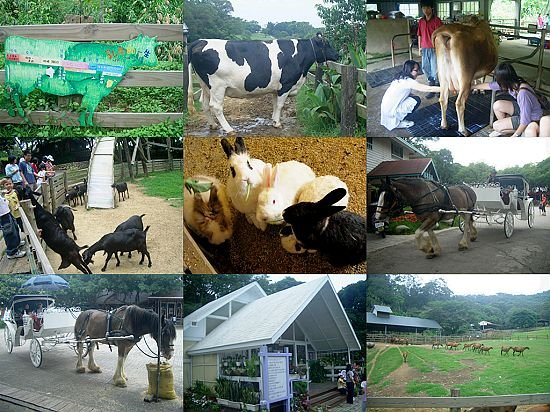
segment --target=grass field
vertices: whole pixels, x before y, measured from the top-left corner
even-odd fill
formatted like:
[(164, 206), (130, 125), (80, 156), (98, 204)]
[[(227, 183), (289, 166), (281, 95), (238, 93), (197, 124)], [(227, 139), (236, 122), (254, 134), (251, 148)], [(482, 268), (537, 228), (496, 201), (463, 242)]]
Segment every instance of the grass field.
[[(522, 339), (483, 341), (484, 345), (493, 347), (488, 356), (464, 350), (453, 351), (442, 349), (432, 350), (430, 346), (399, 346), (379, 344), (373, 349), (367, 350), (367, 368), (370, 396), (448, 396), (451, 388), (459, 388), (461, 396), (478, 396), (538, 393), (546, 393), (550, 391), (550, 339), (545, 339), (550, 333), (550, 328), (545, 329), (521, 334)], [(528, 346), (524, 356), (500, 355), (500, 346)], [(408, 364), (404, 365), (400, 351), (408, 351)]]
[(175, 170), (177, 171), (149, 173), (149, 178), (142, 178), (135, 181), (144, 188), (144, 193), (149, 196), (158, 197), (168, 200), (172, 206), (183, 208), (183, 175), (181, 170)]

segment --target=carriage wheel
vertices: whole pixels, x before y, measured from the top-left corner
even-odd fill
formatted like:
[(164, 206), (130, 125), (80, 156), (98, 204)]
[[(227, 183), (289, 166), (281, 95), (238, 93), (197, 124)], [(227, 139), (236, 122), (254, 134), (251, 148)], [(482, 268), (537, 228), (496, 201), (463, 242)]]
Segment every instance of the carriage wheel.
[(461, 232), (463, 233), (464, 231), (464, 219), (460, 214), (458, 217), (458, 226)]
[(33, 338), (30, 345), (30, 355), (31, 361), (34, 367), (39, 368), (41, 365), (43, 357), (42, 350), (41, 346), (39, 342), (36, 338)]
[(528, 208), (528, 213), (527, 217), (528, 225), (531, 229), (534, 225), (535, 211), (534, 207), (533, 202), (530, 202)]
[(514, 217), (512, 213), (513, 212), (508, 211), (505, 216), (504, 223), (504, 231), (506, 238), (510, 238), (512, 236), (514, 229)]
[(12, 353), (14, 344), (13, 339), (13, 338), (11, 335), (10, 331), (6, 326), (4, 329), (4, 338), (6, 346), (8, 353)]

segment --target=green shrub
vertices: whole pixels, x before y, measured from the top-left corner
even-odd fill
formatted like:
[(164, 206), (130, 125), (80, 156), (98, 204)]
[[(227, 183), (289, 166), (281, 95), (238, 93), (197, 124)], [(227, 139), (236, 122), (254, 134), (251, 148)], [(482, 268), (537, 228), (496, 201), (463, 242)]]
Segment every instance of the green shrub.
[(310, 378), (312, 382), (317, 383), (324, 382), (326, 381), (325, 370), (320, 361), (318, 360), (310, 360), (309, 362), (310, 374)]
[(219, 406), (215, 402), (216, 395), (211, 387), (200, 381), (196, 381), (192, 387), (187, 389), (184, 395), (184, 410), (195, 411), (210, 411), (219, 410)]

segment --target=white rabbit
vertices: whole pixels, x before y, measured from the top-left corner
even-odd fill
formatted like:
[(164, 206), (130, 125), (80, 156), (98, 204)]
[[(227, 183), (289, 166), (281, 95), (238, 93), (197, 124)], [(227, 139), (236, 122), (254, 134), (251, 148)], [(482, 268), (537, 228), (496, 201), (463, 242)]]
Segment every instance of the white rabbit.
[(228, 164), (230, 172), (227, 182), (227, 191), (234, 207), (238, 211), (245, 214), (247, 221), (262, 230), (266, 229), (267, 223), (257, 221), (256, 216), (257, 200), (262, 187), (263, 171), (265, 166), (264, 162), (258, 159), (250, 158), (243, 137), (236, 137), (234, 148), (226, 138), (221, 138), (221, 145), (228, 159)]
[[(313, 180), (303, 185), (299, 190), (297, 194), (297, 203), (302, 202), (316, 202), (320, 200), (333, 190), (339, 188), (344, 188), (346, 191), (346, 196), (333, 205), (347, 207), (349, 198), (347, 185), (336, 176), (328, 175), (317, 177)], [(282, 247), (289, 253), (298, 254), (308, 252), (313, 253), (317, 251), (313, 249), (305, 249), (298, 243), (290, 225), (286, 225), (280, 232), (281, 242)]]
[(258, 197), (258, 203), (256, 213), (256, 219), (261, 222), (272, 224), (284, 224), (282, 213), (286, 207), (296, 203), (298, 190), (305, 184), (315, 179), (315, 174), (309, 166), (297, 161), (288, 161), (276, 164), (274, 168), (268, 163), (264, 169), (264, 177), (263, 188)]
[(223, 243), (231, 237), (233, 232), (233, 226), (231, 210), (225, 189), (225, 186), (216, 179), (208, 176), (195, 176), (191, 178), (199, 183), (213, 183), (208, 191), (198, 193), (194, 193), (188, 188), (184, 188), (184, 220), (187, 226), (196, 234), (207, 239), (209, 243), (216, 245)]

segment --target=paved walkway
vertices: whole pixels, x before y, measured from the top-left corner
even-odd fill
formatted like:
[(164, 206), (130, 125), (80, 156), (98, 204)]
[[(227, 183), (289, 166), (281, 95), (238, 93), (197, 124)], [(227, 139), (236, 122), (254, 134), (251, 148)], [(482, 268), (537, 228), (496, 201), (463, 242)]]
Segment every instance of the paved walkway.
[[(40, 368), (33, 368), (29, 355), (30, 341), (21, 347), (15, 347), (11, 355), (6, 351), (3, 335), (0, 341), (0, 395), (6, 395), (38, 405), (48, 407), (53, 411), (87, 412), (94, 411), (139, 412), (143, 411), (166, 412), (183, 411), (183, 354), (181, 349), (183, 344), (182, 328), (178, 326), (175, 346), (176, 350), (175, 357), (169, 361), (173, 365), (174, 383), (178, 399), (170, 401), (166, 400), (156, 403), (147, 403), (143, 401), (148, 386), (146, 364), (154, 361), (148, 358), (135, 348), (129, 353), (125, 366), (125, 371), (129, 379), (127, 388), (116, 387), (111, 383), (117, 361), (116, 346), (110, 353), (108, 345), (100, 345), (100, 349), (95, 351), (96, 362), (104, 372), (97, 374), (89, 373), (77, 374), (75, 368), (77, 356), (69, 345), (61, 344), (43, 353), (43, 362)], [(156, 342), (147, 335), (147, 341), (152, 350), (156, 350)], [(139, 344), (143, 350), (148, 351), (142, 340)]]
[[(414, 241), (414, 234), (408, 235), (388, 235), (384, 238), (374, 233), (367, 233), (367, 249), (368, 253), (375, 252), (382, 249), (393, 246), (408, 242), (409, 241)], [(453, 230), (459, 230), (458, 227), (452, 227), (444, 229), (435, 231), (436, 235), (442, 233)]]
[(357, 398), (356, 398), (355, 402), (352, 404), (343, 403), (339, 405), (332, 408), (331, 407), (331, 412), (360, 412), (361, 410), (361, 400)]

